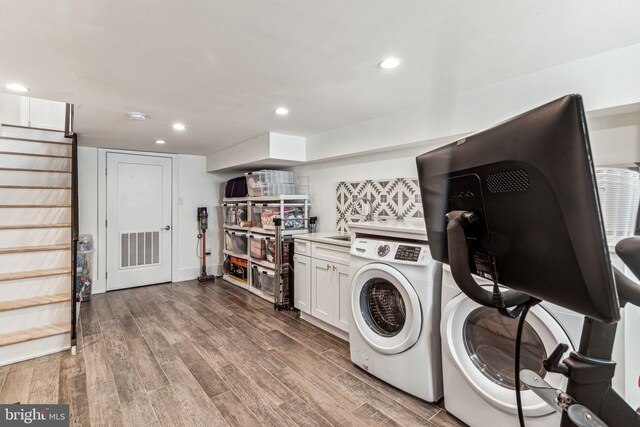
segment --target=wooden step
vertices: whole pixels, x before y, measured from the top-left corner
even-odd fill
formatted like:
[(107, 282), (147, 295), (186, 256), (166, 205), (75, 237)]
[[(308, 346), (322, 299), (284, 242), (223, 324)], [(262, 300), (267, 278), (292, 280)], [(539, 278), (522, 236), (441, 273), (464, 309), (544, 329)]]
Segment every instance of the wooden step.
[(73, 156), (52, 155), (46, 154), (32, 153), (22, 152), (0, 151), (0, 155), (26, 156), (29, 157), (37, 157), (52, 158), (71, 159), (72, 157)]
[(0, 189), (27, 189), (48, 190), (70, 190), (73, 188), (69, 187), (47, 186), (31, 186), (9, 185), (0, 185)]
[(71, 329), (71, 322), (64, 322), (66, 323), (61, 323), (26, 329), (0, 334), (0, 346), (6, 346), (34, 340), (62, 334), (69, 333)]
[(9, 209), (18, 208), (69, 208), (72, 206), (70, 205), (51, 205), (38, 204), (34, 205), (0, 205), (0, 208), (5, 208)]
[(0, 312), (15, 310), (26, 308), (66, 302), (70, 301), (69, 291), (65, 293), (60, 293), (13, 300), (0, 301)]
[(71, 244), (58, 244), (56, 245), (28, 246), (21, 247), (5, 248), (0, 248), (0, 255), (7, 254), (20, 253), (37, 252), (52, 251), (67, 250), (71, 250)]
[(28, 138), (24, 138), (14, 137), (4, 136), (0, 135), (0, 140), (3, 139), (19, 141), (23, 141), (39, 143), (51, 144), (64, 145), (71, 145), (73, 144), (69, 141), (70, 142), (62, 141), (52, 141), (36, 139)]
[(0, 167), (0, 171), (17, 171), (28, 172), (49, 173), (60, 173), (69, 174), (73, 173), (71, 171), (59, 170), (38, 169), (22, 168), (10, 168)]
[(6, 124), (2, 123), (3, 124), (0, 124), (1, 127), (7, 127), (25, 129), (31, 130), (44, 131), (55, 132), (64, 133), (64, 130), (46, 128), (42, 128), (26, 126), (10, 124)]
[(34, 229), (57, 228), (70, 228), (72, 224), (68, 223), (56, 223), (52, 224), (34, 224), (12, 225), (0, 225), (0, 230), (11, 230), (30, 229)]
[(25, 279), (61, 275), (67, 275), (71, 274), (71, 268), (56, 268), (54, 269), (50, 269), (27, 271), (26, 272), (8, 273), (0, 274), (0, 281), (5, 281)]

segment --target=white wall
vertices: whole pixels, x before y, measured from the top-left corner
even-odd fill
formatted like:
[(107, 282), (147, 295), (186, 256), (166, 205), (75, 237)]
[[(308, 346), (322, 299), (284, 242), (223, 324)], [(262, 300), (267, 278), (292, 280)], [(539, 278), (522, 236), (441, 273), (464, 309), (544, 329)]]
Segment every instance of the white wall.
[[(206, 160), (205, 156), (173, 155), (173, 166), (174, 196), (173, 217), (174, 261), (172, 271), (172, 280), (177, 281), (193, 279), (199, 275), (200, 262), (196, 254), (197, 234), (196, 207), (205, 206), (209, 209), (210, 228), (207, 234), (207, 248), (212, 252), (208, 259), (208, 270), (209, 274), (221, 272), (222, 254), (222, 237), (219, 224), (221, 224), (220, 191), (223, 182), (229, 178), (225, 175), (206, 173)], [(96, 249), (93, 293), (100, 293), (106, 290), (104, 268), (107, 254), (101, 254), (100, 249), (105, 229), (99, 218), (104, 218), (104, 208), (99, 201), (99, 179), (100, 173), (104, 174), (103, 160), (106, 150), (79, 146), (78, 151), (79, 185), (79, 226), (81, 234), (90, 234), (94, 236)], [(79, 135), (79, 143), (82, 144), (82, 135)]]
[(177, 218), (178, 229), (174, 233), (174, 238), (178, 238), (178, 253), (173, 255), (178, 257), (178, 270), (174, 277), (174, 281), (187, 280), (197, 277), (200, 271), (200, 261), (196, 254), (198, 227), (196, 215), (196, 207), (207, 206), (209, 215), (209, 229), (207, 233), (207, 248), (212, 252), (208, 259), (208, 274), (219, 274), (222, 270), (223, 249), (222, 214), (220, 203), (221, 198), (220, 191), (224, 191), (222, 185), (229, 178), (225, 175), (206, 173), (206, 156), (178, 155), (176, 163), (178, 179), (178, 206), (173, 210)]
[[(416, 156), (457, 139), (454, 137), (415, 144), (410, 147), (389, 151), (361, 155), (347, 158), (302, 165), (291, 169), (298, 175), (309, 177), (309, 192), (312, 204), (312, 215), (318, 216), (317, 231), (336, 231), (336, 206), (335, 185), (341, 181), (359, 181), (369, 179), (374, 180), (417, 176)], [(591, 123), (595, 129), (589, 132), (596, 166), (626, 164), (640, 161), (640, 114), (636, 113), (630, 115), (599, 118)]]
[(610, 165), (621, 164), (640, 163), (640, 112), (629, 113), (595, 119), (589, 122), (589, 132), (592, 143), (594, 157), (598, 165)]

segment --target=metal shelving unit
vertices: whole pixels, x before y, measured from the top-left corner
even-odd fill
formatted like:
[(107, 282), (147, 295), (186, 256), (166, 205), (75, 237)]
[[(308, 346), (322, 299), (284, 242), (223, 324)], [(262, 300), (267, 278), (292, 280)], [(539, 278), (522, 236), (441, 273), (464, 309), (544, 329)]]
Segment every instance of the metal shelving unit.
[[(284, 261), (283, 251), (287, 249), (289, 257), (293, 257), (292, 240), (293, 235), (310, 233), (314, 222), (310, 218), (310, 204), (308, 195), (283, 195), (279, 196), (248, 197), (244, 198), (224, 198), (223, 207), (235, 206), (247, 206), (247, 219), (252, 219), (254, 209), (269, 207), (277, 208), (282, 215), (286, 208), (297, 207), (304, 209), (304, 218), (297, 218), (296, 220), (304, 221), (304, 227), (288, 229), (282, 225), (282, 218), (274, 217), (274, 229), (269, 229), (254, 227), (245, 227), (225, 223), (224, 228), (225, 232), (243, 232), (247, 233), (246, 253), (241, 254), (225, 249), (224, 252), (225, 256), (231, 256), (247, 261), (247, 281), (245, 282), (225, 272), (223, 278), (233, 284), (249, 291), (274, 304), (276, 309), (288, 309), (292, 307), (293, 301), (291, 297), (293, 286), (293, 275), (288, 260)], [(276, 240), (275, 251), (275, 262), (270, 262), (264, 259), (257, 259), (251, 256), (249, 236), (266, 236)], [(274, 294), (272, 295), (257, 288), (254, 282), (254, 266), (259, 271), (271, 271), (275, 276)], [(291, 220), (284, 218), (285, 223)]]

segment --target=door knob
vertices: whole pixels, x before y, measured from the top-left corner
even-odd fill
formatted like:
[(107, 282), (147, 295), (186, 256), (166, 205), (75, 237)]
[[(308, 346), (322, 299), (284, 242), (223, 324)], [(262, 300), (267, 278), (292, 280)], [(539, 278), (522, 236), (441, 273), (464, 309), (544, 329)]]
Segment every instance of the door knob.
[(162, 228), (160, 229), (163, 230), (169, 230), (172, 228), (168, 225)]

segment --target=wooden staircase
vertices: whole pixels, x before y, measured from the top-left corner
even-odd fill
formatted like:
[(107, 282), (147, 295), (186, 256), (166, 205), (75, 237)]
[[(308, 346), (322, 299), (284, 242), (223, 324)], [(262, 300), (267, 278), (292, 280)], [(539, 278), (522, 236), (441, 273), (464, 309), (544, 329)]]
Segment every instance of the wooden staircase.
[(73, 280), (72, 267), (74, 258), (72, 241), (73, 223), (73, 170), (74, 142), (62, 131), (2, 124), (0, 131), (0, 366), (71, 348), (75, 305), (72, 299)]

